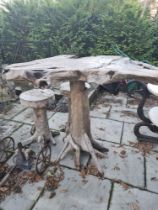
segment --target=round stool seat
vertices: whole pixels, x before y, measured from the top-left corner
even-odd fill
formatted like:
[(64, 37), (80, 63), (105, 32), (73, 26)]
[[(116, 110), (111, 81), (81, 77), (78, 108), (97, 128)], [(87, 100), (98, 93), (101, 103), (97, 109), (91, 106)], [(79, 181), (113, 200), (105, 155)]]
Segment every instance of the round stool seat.
[(158, 127), (158, 107), (152, 107), (154, 108), (150, 109), (149, 113), (149, 117), (152, 123)]
[[(60, 90), (62, 95), (69, 96), (70, 92), (70, 82), (64, 82), (60, 84)], [(86, 88), (89, 89), (91, 88), (89, 87), (91, 87), (89, 83), (86, 82), (85, 85)]]
[(24, 92), (20, 94), (20, 100), (22, 104), (28, 106), (28, 107), (37, 108), (41, 108), (46, 106), (48, 102), (49, 99), (55, 100), (55, 95), (53, 91), (49, 89), (31, 89), (33, 90), (29, 90)]
[(158, 85), (154, 85), (149, 83), (148, 85), (147, 83), (147, 88), (149, 92), (156, 96), (158, 96)]

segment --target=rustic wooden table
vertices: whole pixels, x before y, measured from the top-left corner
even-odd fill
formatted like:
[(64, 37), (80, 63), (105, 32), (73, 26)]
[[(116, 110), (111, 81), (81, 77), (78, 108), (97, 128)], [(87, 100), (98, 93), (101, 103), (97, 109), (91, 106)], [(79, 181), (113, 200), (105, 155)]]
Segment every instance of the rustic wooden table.
[(70, 150), (75, 150), (75, 163), (78, 168), (80, 168), (80, 153), (82, 150), (88, 152), (91, 156), (99, 172), (102, 173), (102, 170), (98, 162), (96, 154), (99, 153), (99, 155), (103, 156), (103, 152), (107, 151), (107, 149), (100, 146), (93, 138), (91, 134), (90, 124), (89, 109), (89, 103), (88, 99), (87, 90), (85, 87), (85, 82), (92, 83), (103, 84), (121, 80), (124, 79), (134, 79), (134, 78), (154, 83), (158, 83), (158, 67), (152, 66), (151, 65), (136, 61), (133, 61), (128, 58), (117, 56), (94, 56), (88, 57), (78, 58), (72, 55), (62, 55), (58, 56), (37, 60), (29, 62), (10, 65), (5, 68), (6, 76), (6, 80), (27, 80), (32, 82), (35, 86), (39, 86), (44, 82), (53, 85), (54, 81), (70, 81), (70, 96), (69, 119), (67, 132), (65, 140), (65, 144), (59, 156), (58, 160), (62, 159)]

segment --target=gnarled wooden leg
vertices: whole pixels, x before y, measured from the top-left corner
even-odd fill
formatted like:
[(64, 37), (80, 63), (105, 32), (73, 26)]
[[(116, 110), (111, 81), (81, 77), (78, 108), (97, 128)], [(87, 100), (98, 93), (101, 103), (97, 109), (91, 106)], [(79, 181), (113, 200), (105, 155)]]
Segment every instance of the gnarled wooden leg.
[(99, 144), (95, 142), (92, 138), (90, 127), (89, 108), (89, 104), (87, 90), (86, 90), (84, 82), (80, 81), (72, 81), (74, 82), (70, 82), (70, 97), (71, 103), (69, 109), (69, 129), (67, 129), (67, 133), (66, 142), (62, 151), (60, 154), (60, 159), (64, 157), (68, 151), (73, 150), (75, 151), (75, 164), (77, 168), (80, 168), (80, 155), (81, 150), (89, 153), (94, 161), (94, 163), (96, 166), (100, 174), (101, 173), (102, 175), (102, 170), (100, 166), (97, 158), (96, 153), (103, 156), (104, 155), (101, 151), (106, 152), (109, 150), (105, 148), (104, 148)]
[(49, 128), (46, 112), (46, 109), (44, 108), (33, 108), (34, 112), (35, 132), (32, 137), (31, 137), (23, 142), (25, 143), (23, 144), (28, 144), (35, 140), (39, 141), (40, 143), (43, 139), (50, 140), (54, 145), (56, 144), (55, 140), (52, 135)]

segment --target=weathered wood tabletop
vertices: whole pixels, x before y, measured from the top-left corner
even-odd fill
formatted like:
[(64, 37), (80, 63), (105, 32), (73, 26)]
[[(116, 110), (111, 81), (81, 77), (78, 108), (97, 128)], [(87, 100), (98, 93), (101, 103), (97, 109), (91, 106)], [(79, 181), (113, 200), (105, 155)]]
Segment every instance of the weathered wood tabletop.
[(107, 83), (114, 81), (118, 81), (118, 80), (127, 78), (128, 79), (132, 79), (134, 78), (141, 79), (152, 82), (158, 82), (158, 67), (153, 66), (142, 62), (130, 60), (130, 59), (126, 57), (114, 56), (94, 56), (78, 58), (73, 55), (60, 55), (54, 57), (36, 60), (24, 63), (14, 64), (6, 66), (5, 71), (8, 71), (6, 75), (7, 80), (14, 80), (23, 79), (28, 80), (34, 82), (43, 79), (49, 81), (56, 79), (63, 80), (71, 80), (75, 79), (82, 81), (93, 82), (98, 84)]

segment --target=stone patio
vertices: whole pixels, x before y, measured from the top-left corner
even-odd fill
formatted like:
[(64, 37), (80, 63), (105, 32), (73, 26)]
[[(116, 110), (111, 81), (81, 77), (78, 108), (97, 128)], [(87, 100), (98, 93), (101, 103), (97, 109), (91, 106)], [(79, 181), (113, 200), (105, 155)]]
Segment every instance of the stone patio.
[[(129, 99), (123, 93), (118, 96), (103, 94), (101, 100), (97, 100), (92, 106), (91, 113), (91, 119), (92, 133), (95, 139), (108, 148), (109, 152), (104, 159), (99, 160), (104, 172), (104, 177), (101, 179), (93, 175), (88, 175), (84, 177), (75, 169), (73, 158), (73, 154), (69, 154), (61, 163), (64, 173), (64, 180), (60, 182), (59, 186), (54, 197), (50, 199), (47, 191), (44, 190), (44, 180), (31, 184), (25, 184), (22, 189), (22, 193), (16, 194), (13, 193), (6, 197), (0, 204), (0, 210), (52, 210), (103, 210), (158, 210), (158, 145), (153, 145), (150, 151), (145, 154), (136, 146), (137, 140), (133, 133), (133, 127), (136, 122), (139, 122), (136, 112), (136, 104), (129, 103)], [(26, 139), (30, 134), (30, 130), (32, 122), (30, 109), (26, 109), (19, 104), (13, 104), (13, 108), (7, 113), (0, 115), (0, 128), (1, 136), (11, 135), (17, 143)], [(68, 113), (54, 113), (49, 111), (48, 114), (50, 128), (60, 130), (66, 124)], [(54, 160), (62, 147), (65, 133), (61, 132), (60, 136), (56, 137), (57, 146), (52, 146), (52, 160)], [(148, 110), (148, 106), (145, 108)]]

